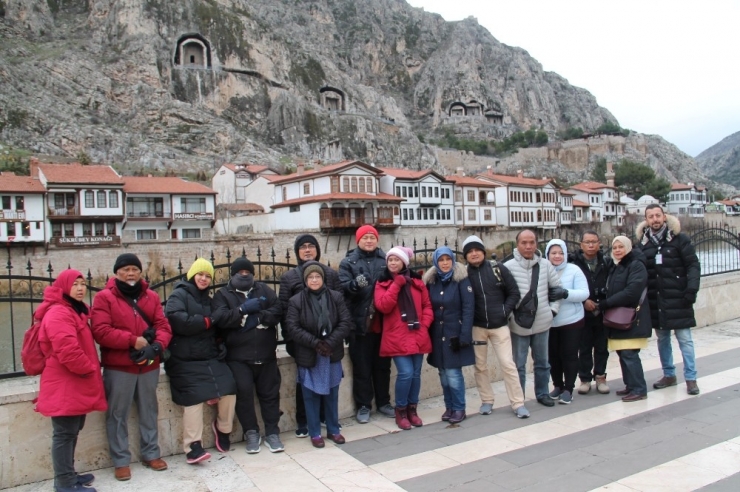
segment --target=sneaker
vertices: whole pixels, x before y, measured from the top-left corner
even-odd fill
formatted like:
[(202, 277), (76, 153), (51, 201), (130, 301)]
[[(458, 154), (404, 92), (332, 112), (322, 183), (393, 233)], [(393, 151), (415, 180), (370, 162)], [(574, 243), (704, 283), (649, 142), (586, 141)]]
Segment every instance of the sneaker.
[(55, 486), (54, 488), (55, 492), (98, 492), (95, 488), (85, 486), (79, 483), (75, 483), (75, 484), (69, 487), (61, 487)]
[(306, 426), (299, 426), (295, 431), (295, 436), (298, 438), (304, 438), (308, 437), (308, 430)]
[[(365, 406), (361, 406), (358, 410), (356, 416), (356, 418), (357, 422), (361, 424), (365, 424), (369, 422), (370, 418), (370, 410), (369, 408)], [(394, 415), (395, 417), (395, 412)]]
[(598, 393), (603, 394), (609, 394), (610, 392), (610, 388), (607, 383), (606, 381), (606, 377), (605, 375), (603, 376), (595, 376), (595, 380)]
[(265, 436), (265, 443), (267, 447), (270, 452), (275, 453), (284, 451), (284, 446), (277, 434), (273, 434)]
[(395, 418), (395, 411), (394, 407), (389, 404), (386, 404), (378, 408), (378, 412), (390, 418)]
[(559, 403), (562, 404), (570, 404), (572, 401), (572, 394), (571, 392), (566, 390), (562, 392), (559, 399)]
[(246, 449), (247, 454), (255, 454), (260, 452), (261, 437), (259, 431), (255, 430), (250, 430), (245, 433)]
[(537, 402), (547, 407), (553, 407), (555, 403), (553, 399), (546, 395), (539, 398), (537, 398)]
[(526, 409), (525, 405), (517, 408), (514, 412), (517, 418), (524, 419), (525, 419), (530, 417), (530, 412)]
[(88, 487), (92, 484), (95, 478), (93, 474), (89, 473), (87, 474), (78, 474), (77, 477), (77, 483), (83, 486)]
[(453, 410), (449, 408), (447, 408), (443, 414), (441, 418), (442, 421), (449, 421), (450, 418), (453, 412)]
[(186, 462), (189, 464), (195, 464), (207, 460), (211, 458), (211, 454), (204, 450), (200, 441), (196, 441), (192, 443), (191, 442), (190, 447), (191, 451), (186, 454)]
[(218, 450), (223, 453), (230, 451), (230, 439), (229, 434), (218, 431), (216, 419), (212, 424), (212, 429), (214, 433), (215, 445)]
[(493, 404), (491, 403), (484, 403), (480, 405), (479, 413), (482, 415), (490, 415), (492, 412), (493, 408)]
[(549, 397), (555, 400), (559, 399), (564, 390), (560, 389), (562, 388), (556, 387), (549, 393)]
[(578, 389), (578, 393), (582, 395), (588, 394), (591, 390), (591, 382), (589, 381), (581, 381), (581, 382)]

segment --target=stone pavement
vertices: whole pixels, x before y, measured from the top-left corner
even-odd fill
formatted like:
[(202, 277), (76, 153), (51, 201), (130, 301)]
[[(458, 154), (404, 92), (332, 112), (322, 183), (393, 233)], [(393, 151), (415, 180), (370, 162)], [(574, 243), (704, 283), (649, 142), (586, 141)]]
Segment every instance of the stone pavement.
[[(694, 330), (701, 396), (687, 396), (678, 363), (679, 386), (652, 391), (652, 382), (661, 376), (655, 337), (641, 354), (650, 391), (647, 401), (625, 404), (613, 392), (622, 387), (617, 355), (610, 354), (608, 376), (612, 394), (575, 395), (573, 404), (545, 408), (532, 400), (532, 380), (528, 374), (527, 395), (531, 418), (519, 421), (510, 409), (502, 382), (493, 384), (497, 400), (492, 416), (477, 415), (479, 401), (476, 389), (467, 390), (468, 419), (456, 427), (439, 421), (443, 408), (441, 397), (420, 402), (420, 414), (427, 425), (410, 431), (398, 431), (392, 419), (373, 414), (370, 424), (357, 425), (352, 418), (342, 422), (348, 443), (340, 447), (328, 442), (326, 449), (313, 449), (308, 439), (296, 439), (292, 432), (281, 435), (287, 451), (272, 455), (264, 446), (258, 455), (246, 455), (243, 443), (233, 443), (231, 452), (222, 454), (213, 448), (211, 461), (187, 466), (183, 455), (169, 457), (169, 470), (155, 473), (134, 462), (131, 482), (115, 482), (110, 468), (95, 471), (97, 489), (101, 491), (257, 492), (395, 490), (422, 491), (590, 491), (740, 491), (740, 319)], [(7, 489), (18, 492), (53, 491), (51, 480)], [(674, 340), (674, 354), (680, 362), (680, 353)]]

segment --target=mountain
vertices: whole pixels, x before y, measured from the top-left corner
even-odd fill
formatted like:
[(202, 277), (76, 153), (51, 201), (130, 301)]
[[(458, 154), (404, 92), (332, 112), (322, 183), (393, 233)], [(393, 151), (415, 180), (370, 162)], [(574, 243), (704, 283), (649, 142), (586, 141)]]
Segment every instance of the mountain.
[(707, 175), (718, 181), (729, 184), (740, 189), (740, 132), (736, 132), (707, 149), (698, 155), (695, 159), (701, 170)]
[[(306, 161), (329, 162), (354, 158), (385, 166), (444, 169), (433, 142), (448, 134), (475, 140), (499, 140), (532, 127), (544, 129), (552, 143), (558, 133), (577, 126), (590, 133), (605, 123), (618, 125), (617, 119), (586, 90), (572, 86), (560, 75), (546, 71), (525, 50), (500, 43), (472, 17), (453, 23), (397, 0), (46, 0), (0, 0), (0, 142), (47, 154), (82, 158), (111, 164), (124, 173), (146, 172), (210, 173), (226, 162), (256, 162), (280, 168)], [(654, 162), (656, 170), (685, 159), (678, 149), (667, 143), (667, 160)], [(690, 158), (686, 173), (681, 165), (673, 175), (682, 182), (697, 169)], [(586, 177), (588, 169), (565, 169)]]

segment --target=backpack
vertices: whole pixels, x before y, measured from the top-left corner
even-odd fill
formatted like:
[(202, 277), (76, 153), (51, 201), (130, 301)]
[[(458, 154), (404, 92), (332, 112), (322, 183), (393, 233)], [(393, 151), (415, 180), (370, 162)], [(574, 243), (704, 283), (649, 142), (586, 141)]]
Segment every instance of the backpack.
[(31, 326), (24, 335), (21, 353), (21, 359), (24, 372), (29, 376), (33, 376), (40, 375), (44, 370), (47, 357), (42, 350), (39, 338), (42, 322), (34, 317), (33, 322)]

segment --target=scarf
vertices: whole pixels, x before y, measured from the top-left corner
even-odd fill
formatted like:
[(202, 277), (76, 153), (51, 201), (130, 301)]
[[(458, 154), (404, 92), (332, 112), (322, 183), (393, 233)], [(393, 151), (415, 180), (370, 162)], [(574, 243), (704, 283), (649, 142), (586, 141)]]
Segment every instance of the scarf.
[(329, 305), (328, 301), (329, 293), (325, 286), (322, 286), (321, 288), (315, 291), (308, 289), (308, 299), (312, 314), (317, 323), (319, 338), (323, 340), (334, 330), (329, 317)]
[(141, 294), (142, 290), (142, 285), (140, 281), (132, 286), (127, 283), (120, 280), (117, 277), (115, 281), (118, 289), (124, 296), (134, 300), (138, 299)]
[(406, 283), (399, 294), (398, 299), (398, 306), (402, 322), (406, 324), (410, 330), (416, 330), (420, 328), (415, 305), (411, 290), (412, 288), (412, 280), (410, 276), (410, 272), (407, 267), (396, 275), (403, 275), (406, 279)]
[[(434, 265), (437, 270), (437, 276), (442, 283), (448, 282), (453, 276), (456, 262), (455, 255), (450, 248), (444, 246), (437, 249), (433, 254), (432, 260)], [(439, 258), (444, 255), (446, 255), (450, 257), (452, 261), (452, 266), (450, 270), (445, 273), (441, 272), (438, 263)]]
[(69, 303), (78, 315), (86, 314), (85, 315), (89, 314), (87, 306), (84, 302), (78, 301), (67, 294), (63, 294), (63, 298)]
[(236, 290), (245, 292), (250, 291), (254, 284), (254, 275), (250, 273), (245, 275), (241, 275), (237, 274), (232, 276), (230, 282)]
[(664, 223), (660, 230), (654, 233), (652, 229), (649, 229), (648, 233), (650, 241), (654, 243), (656, 246), (660, 246), (663, 241), (665, 240), (667, 232), (667, 223)]

